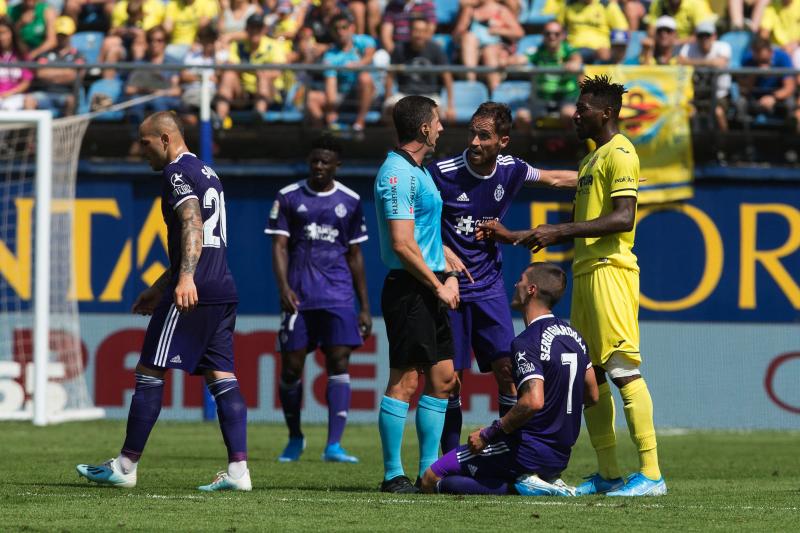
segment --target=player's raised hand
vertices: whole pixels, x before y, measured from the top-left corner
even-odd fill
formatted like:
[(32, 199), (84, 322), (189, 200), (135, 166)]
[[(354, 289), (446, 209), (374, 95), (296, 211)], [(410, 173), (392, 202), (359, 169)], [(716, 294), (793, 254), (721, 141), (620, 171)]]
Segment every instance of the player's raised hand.
[(143, 315), (152, 315), (157, 305), (161, 301), (162, 294), (160, 290), (154, 287), (151, 287), (141, 292), (136, 299), (132, 307), (132, 313)]
[(447, 305), (449, 309), (456, 310), (460, 301), (458, 291), (457, 284), (455, 290), (452, 283), (446, 283), (439, 286), (436, 290), (436, 294), (440, 301)]
[(476, 232), (476, 240), (494, 240), (501, 243), (510, 244), (514, 242), (514, 234), (519, 232), (513, 232), (509, 230), (497, 220), (489, 220), (478, 224)]
[(362, 310), (359, 314), (359, 329), (362, 339), (367, 339), (371, 335), (372, 327), (372, 319), (370, 313), (367, 311)]
[(461, 260), (448, 246), (443, 246), (447, 271), (454, 271), (464, 275), (471, 283), (475, 282), (469, 271)]
[(474, 454), (479, 454), (486, 446), (486, 444), (482, 438), (480, 434), (480, 428), (470, 434), (468, 438), (468, 444), (470, 451)]
[(300, 303), (300, 300), (291, 288), (287, 287), (282, 289), (280, 295), (281, 309), (286, 312), (292, 314), (297, 314)]
[(182, 274), (179, 278), (178, 283), (174, 291), (175, 305), (179, 312), (183, 313), (188, 312), (195, 308), (198, 302), (198, 293), (192, 276)]
[(514, 241), (514, 245), (522, 245), (528, 248), (534, 253), (548, 246), (559, 243), (562, 239), (562, 235), (561, 230), (558, 225), (542, 224)]

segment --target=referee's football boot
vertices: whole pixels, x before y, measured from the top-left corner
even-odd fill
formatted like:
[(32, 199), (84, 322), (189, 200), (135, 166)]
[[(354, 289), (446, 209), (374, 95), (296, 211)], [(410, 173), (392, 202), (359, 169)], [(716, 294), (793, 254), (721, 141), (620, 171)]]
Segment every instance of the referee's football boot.
[(651, 479), (640, 473), (636, 473), (629, 476), (626, 481), (624, 486), (617, 490), (605, 494), (610, 497), (625, 496), (625, 497), (638, 496), (661, 496), (667, 494), (667, 487), (665, 481), (662, 477), (656, 480)]
[(400, 475), (388, 480), (383, 481), (380, 486), (380, 491), (383, 492), (401, 494), (414, 494), (420, 491), (411, 483), (409, 478), (404, 475)]
[(621, 477), (608, 480), (604, 478), (598, 473), (594, 473), (589, 476), (585, 477), (585, 481), (576, 487), (576, 496), (603, 494), (622, 488), (625, 482)]
[(135, 470), (126, 475), (118, 464), (115, 457), (100, 465), (78, 464), (76, 467), (78, 474), (88, 480), (102, 485), (126, 488), (132, 488), (136, 486), (137, 480), (137, 475)]

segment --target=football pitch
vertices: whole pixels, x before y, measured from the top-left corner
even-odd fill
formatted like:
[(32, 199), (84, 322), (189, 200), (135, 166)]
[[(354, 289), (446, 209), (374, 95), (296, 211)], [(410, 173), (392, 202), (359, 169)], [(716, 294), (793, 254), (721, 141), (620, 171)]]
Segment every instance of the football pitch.
[[(0, 422), (0, 531), (333, 531), (495, 531), (554, 530), (720, 530), (799, 531), (800, 523), (800, 432), (661, 432), (658, 450), (670, 493), (662, 498), (614, 499), (602, 497), (546, 498), (382, 494), (376, 491), (382, 473), (380, 444), (376, 425), (351, 425), (345, 433), (344, 446), (362, 459), (359, 465), (326, 464), (320, 460), (326, 429), (322, 426), (306, 426), (308, 446), (299, 464), (279, 464), (275, 460), (285, 443), (286, 431), (282, 425), (252, 424), (249, 429), (250, 465), (254, 487), (253, 493), (199, 493), (193, 487), (210, 482), (215, 472), (225, 467), (225, 450), (216, 423), (158, 422), (138, 470), (138, 487), (130, 490), (99, 487), (77, 477), (74, 467), (78, 462), (101, 462), (116, 454), (124, 434), (124, 421), (100, 421), (35, 428), (30, 423)], [(584, 430), (563, 478), (573, 485), (594, 468), (594, 457)], [(412, 424), (406, 428), (404, 455), (407, 474), (416, 478), (416, 440)], [(637, 463), (625, 429), (619, 433), (621, 467), (630, 470)]]

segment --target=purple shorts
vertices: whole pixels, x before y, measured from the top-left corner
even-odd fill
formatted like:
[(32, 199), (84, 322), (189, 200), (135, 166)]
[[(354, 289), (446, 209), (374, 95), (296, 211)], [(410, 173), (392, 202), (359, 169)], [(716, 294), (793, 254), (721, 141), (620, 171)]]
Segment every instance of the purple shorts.
[(318, 346), (344, 346), (357, 347), (362, 345), (363, 341), (359, 331), (358, 317), (354, 308), (337, 308), (306, 310), (293, 314), (283, 313), (279, 335), (280, 349), (283, 353), (304, 349), (310, 352)]
[(180, 369), (192, 374), (202, 374), (207, 370), (216, 370), (226, 372), (234, 372), (233, 336), (235, 327), (237, 303), (206, 305), (200, 305), (188, 313), (179, 313), (171, 299), (164, 299), (155, 310), (148, 325), (140, 358), (140, 362), (147, 367), (159, 369)]
[(440, 478), (455, 475), (471, 477), (477, 479), (485, 478), (506, 480), (512, 482), (520, 476), (535, 473), (547, 479), (559, 476), (562, 470), (554, 470), (548, 467), (532, 465), (525, 466), (518, 461), (518, 448), (515, 442), (510, 438), (505, 438), (486, 446), (479, 455), (474, 455), (470, 450), (468, 445), (461, 445), (445, 454), (432, 464), (430, 468)]
[(471, 368), (471, 356), (474, 349), (479, 368), (482, 373), (490, 372), (492, 362), (499, 359), (511, 357), (510, 347), (515, 335), (513, 327), (509, 304), (505, 296), (471, 302), (462, 302), (457, 310), (450, 312), (450, 320), (455, 349), (454, 368), (460, 370)]

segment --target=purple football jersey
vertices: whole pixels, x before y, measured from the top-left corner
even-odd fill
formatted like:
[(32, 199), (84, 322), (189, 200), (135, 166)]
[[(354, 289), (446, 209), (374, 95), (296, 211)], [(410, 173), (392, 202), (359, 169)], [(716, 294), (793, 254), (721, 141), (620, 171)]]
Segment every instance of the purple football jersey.
[(492, 240), (478, 241), (474, 238), (478, 223), (494, 219), (502, 219), (525, 181), (537, 181), (539, 171), (520, 159), (510, 156), (498, 155), (494, 172), (487, 176), (478, 175), (468, 166), (466, 151), (459, 156), (431, 164), (428, 168), (441, 194), (443, 202), (442, 221), (442, 235), (444, 244), (452, 249), (462, 260), (474, 279), (474, 285), (464, 278), (460, 279), (460, 293), (462, 301), (475, 301), (491, 297), (506, 296), (501, 272), (502, 258), (500, 246)]
[(351, 272), (346, 257), (350, 245), (360, 243), (368, 239), (366, 226), (359, 195), (339, 182), (334, 182), (334, 189), (326, 192), (314, 192), (303, 180), (280, 190), (270, 212), (268, 225), (264, 233), (288, 236), (289, 260), (288, 282), (300, 301), (299, 310), (324, 309), (334, 307), (352, 307), (354, 303), (354, 291)]
[(176, 213), (178, 206), (190, 199), (199, 200), (203, 224), (203, 238), (202, 251), (195, 271), (194, 278), (200, 304), (211, 304), (234, 303), (239, 300), (233, 277), (227, 263), (226, 250), (226, 215), (224, 194), (221, 182), (215, 171), (191, 153), (185, 151), (163, 169), (163, 180), (161, 204), (162, 214), (168, 229), (168, 251), (172, 273), (170, 291), (165, 291), (165, 297), (172, 297), (172, 291), (177, 283), (181, 261), (181, 222)]
[(519, 439), (518, 459), (522, 462), (528, 457), (535, 457), (537, 462), (556, 469), (566, 468), (572, 448), (579, 435), (583, 408), (585, 373), (592, 367), (587, 351), (586, 345), (580, 334), (565, 321), (548, 314), (538, 317), (512, 342), (512, 361), (515, 383), (518, 389), (528, 380), (539, 379), (544, 381), (544, 406), (525, 425), (516, 432)]

